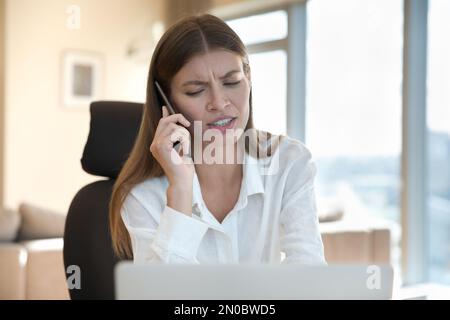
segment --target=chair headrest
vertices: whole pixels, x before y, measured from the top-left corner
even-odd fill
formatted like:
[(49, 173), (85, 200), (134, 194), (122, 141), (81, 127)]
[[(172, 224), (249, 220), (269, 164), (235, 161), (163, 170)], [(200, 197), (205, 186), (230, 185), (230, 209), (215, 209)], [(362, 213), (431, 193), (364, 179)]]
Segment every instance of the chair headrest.
[(81, 161), (82, 169), (87, 172), (94, 175), (107, 177), (116, 179), (133, 146), (140, 126), (143, 109), (143, 104), (139, 103), (112, 101), (97, 101), (90, 104), (90, 111), (91, 117), (89, 135), (86, 143)]

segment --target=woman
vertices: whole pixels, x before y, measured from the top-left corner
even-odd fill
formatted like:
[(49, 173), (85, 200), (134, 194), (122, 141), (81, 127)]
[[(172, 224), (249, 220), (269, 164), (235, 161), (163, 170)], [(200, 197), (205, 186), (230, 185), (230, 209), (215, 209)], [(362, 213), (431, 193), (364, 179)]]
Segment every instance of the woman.
[[(325, 264), (323, 247), (319, 231), (313, 183), (316, 170), (310, 151), (299, 141), (288, 137), (272, 140), (282, 137), (270, 135), (264, 139), (261, 131), (255, 131), (252, 119), (251, 76), (245, 46), (232, 29), (220, 19), (208, 14), (184, 17), (167, 30), (155, 48), (149, 70), (146, 101), (140, 128), (135, 144), (114, 186), (110, 206), (110, 224), (114, 250), (120, 258), (134, 258), (134, 262), (170, 263), (243, 262), (281, 262), (282, 252), (286, 256), (282, 263)], [(155, 81), (160, 85), (178, 114), (170, 114), (155, 86)], [(177, 152), (174, 145), (177, 140), (182, 147)], [(269, 169), (270, 173), (264, 172), (263, 168)]]

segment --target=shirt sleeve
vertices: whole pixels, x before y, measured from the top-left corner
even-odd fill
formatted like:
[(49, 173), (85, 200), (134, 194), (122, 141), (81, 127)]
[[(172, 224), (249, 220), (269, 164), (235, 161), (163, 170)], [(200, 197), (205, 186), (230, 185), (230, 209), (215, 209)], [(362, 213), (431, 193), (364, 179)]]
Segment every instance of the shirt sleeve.
[(316, 173), (316, 164), (312, 161), (308, 150), (308, 157), (296, 160), (293, 165), (286, 181), (285, 191), (283, 195), (283, 203), (280, 215), (280, 221), (282, 230), (280, 243), (281, 251), (285, 253), (285, 258), (281, 263), (298, 263), (310, 265), (321, 265), (326, 264), (321, 236), (319, 229), (315, 194), (314, 189), (314, 180)]
[(130, 193), (126, 198), (121, 210), (122, 219), (129, 233), (132, 246), (134, 263), (183, 263), (198, 264), (199, 262), (196, 257), (200, 243), (208, 228), (206, 224), (199, 220), (182, 213), (171, 208), (166, 205), (161, 213), (159, 224), (154, 218), (152, 214), (147, 210), (137, 198)]

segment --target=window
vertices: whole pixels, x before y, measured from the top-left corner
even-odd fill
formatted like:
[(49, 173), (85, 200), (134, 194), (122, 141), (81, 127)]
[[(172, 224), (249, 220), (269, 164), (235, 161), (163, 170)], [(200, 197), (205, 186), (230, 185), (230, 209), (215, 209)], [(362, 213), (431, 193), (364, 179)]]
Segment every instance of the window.
[[(318, 168), (316, 186), (318, 197), (337, 197), (344, 200), (346, 212), (360, 216), (365, 216), (393, 221), (400, 225), (400, 179), (402, 84), (403, 5), (402, 0), (343, 0), (337, 1), (315, 0), (308, 3), (307, 9), (308, 19), (307, 35), (306, 142), (315, 157)], [(399, 264), (398, 248), (393, 248), (393, 256)], [(399, 238), (399, 234), (394, 234), (394, 240)]]
[(287, 59), (285, 50), (275, 50), (266, 52), (251, 54), (249, 58), (252, 71), (252, 84), (253, 90), (252, 95), (254, 110), (254, 122), (256, 128), (276, 134), (286, 134), (286, 71)]
[(287, 36), (287, 13), (283, 10), (279, 10), (270, 12), (227, 21), (227, 22), (240, 37), (249, 50), (249, 56), (252, 78), (252, 99), (254, 124), (256, 128), (276, 134), (286, 134), (286, 101), (287, 57), (285, 45), (281, 40), (285, 40)]
[(450, 284), (450, 159), (450, 43), (448, 39), (450, 32), (450, 2), (446, 0), (433, 0), (429, 2), (428, 23), (428, 59), (427, 110), (428, 144), (427, 148), (428, 172), (427, 186), (428, 190), (427, 199), (427, 239), (429, 280)]
[(226, 21), (227, 23), (239, 36), (246, 46), (254, 44), (272, 41), (286, 38), (288, 29), (287, 24), (287, 15), (285, 10), (280, 10), (271, 12)]

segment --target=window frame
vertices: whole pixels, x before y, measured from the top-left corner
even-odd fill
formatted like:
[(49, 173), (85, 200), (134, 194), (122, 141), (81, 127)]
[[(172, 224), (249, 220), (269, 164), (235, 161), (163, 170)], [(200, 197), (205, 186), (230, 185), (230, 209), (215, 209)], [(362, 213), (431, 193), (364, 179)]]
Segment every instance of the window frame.
[(426, 134), (427, 129), (426, 118), (427, 103), (426, 98), (427, 72), (427, 33), (428, 0), (404, 0), (404, 49), (403, 56), (402, 131), (401, 170), (402, 191), (401, 197), (402, 257), (402, 276), (403, 284), (411, 284), (418, 283), (428, 280), (428, 273), (429, 265), (427, 261), (426, 236), (427, 223), (426, 218), (426, 183), (427, 179), (426, 166), (427, 151)]

